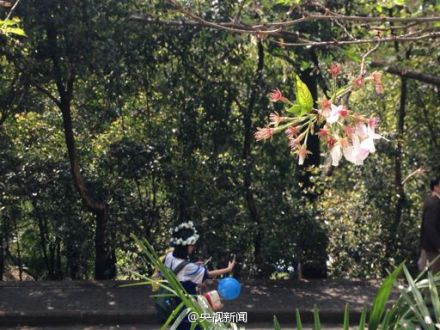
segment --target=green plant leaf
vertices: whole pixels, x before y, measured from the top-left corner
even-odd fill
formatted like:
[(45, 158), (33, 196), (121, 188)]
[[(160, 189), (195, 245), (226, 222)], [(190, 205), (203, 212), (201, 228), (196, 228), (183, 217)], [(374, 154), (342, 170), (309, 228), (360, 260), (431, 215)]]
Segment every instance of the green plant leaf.
[(316, 305), (315, 304), (313, 311), (314, 325), (313, 329), (316, 330), (321, 330), (321, 326), (319, 314), (319, 311)]
[(310, 112), (313, 108), (313, 98), (309, 89), (306, 84), (302, 81), (298, 75), (295, 75), (296, 100), (297, 104), (301, 107), (301, 111), (300, 114), (302, 114)]
[[(403, 266), (404, 273), (407, 281), (410, 287), (410, 292), (414, 300), (414, 305), (408, 305), (416, 312), (415, 314), (419, 317), (420, 321), (424, 326), (423, 327), (424, 329), (435, 330), (435, 326), (432, 322), (428, 308), (419, 289), (418, 289), (414, 280), (405, 266)], [(428, 318), (430, 321), (427, 322)]]
[(25, 31), (23, 29), (19, 28), (6, 28), (6, 33), (13, 34), (20, 36), (24, 36), (25, 38), (26, 34)]
[(349, 307), (347, 303), (345, 306), (344, 314), (343, 325), (343, 330), (349, 330)]
[(281, 327), (279, 322), (276, 316), (274, 316), (273, 321), (274, 326), (274, 330), (281, 330)]
[(360, 318), (358, 330), (364, 330), (365, 328), (366, 315), (366, 311), (365, 306), (362, 310)]
[(403, 263), (401, 263), (385, 280), (379, 289), (375, 297), (373, 304), (371, 308), (370, 313), (368, 324), (368, 330), (376, 330), (380, 323), (385, 310), (385, 306), (389, 298), (392, 289), (395, 282), (397, 278), (401, 272), (403, 267)]
[(300, 104), (295, 104), (290, 107), (286, 109), (286, 113), (287, 112), (296, 116), (300, 116), (302, 114), (303, 108)]
[(168, 328), (168, 327), (174, 319), (176, 319), (173, 325), (176, 325), (180, 323), (187, 314), (189, 310), (185, 309), (182, 312), (182, 308), (185, 306), (183, 301), (181, 302), (180, 302), (178, 306), (175, 308), (161, 328), (162, 329), (164, 330)]
[(296, 309), (296, 322), (297, 330), (302, 330), (302, 323), (300, 313), (298, 309)]
[(440, 323), (440, 299), (436, 285), (433, 275), (431, 271), (428, 271), (429, 286), (429, 290), (431, 294), (431, 300), (433, 307), (435, 317), (436, 321), (435, 323)]

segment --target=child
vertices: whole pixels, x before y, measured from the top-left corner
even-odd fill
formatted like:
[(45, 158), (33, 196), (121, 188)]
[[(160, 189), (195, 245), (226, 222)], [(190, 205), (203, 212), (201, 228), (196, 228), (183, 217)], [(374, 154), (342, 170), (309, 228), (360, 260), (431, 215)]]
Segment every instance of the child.
[[(188, 262), (178, 273), (176, 277), (182, 284), (189, 295), (196, 295), (196, 287), (207, 279), (231, 272), (235, 265), (235, 261), (229, 261), (228, 267), (214, 270), (207, 270), (204, 266), (199, 263), (190, 262), (190, 255), (195, 251), (196, 243), (199, 238), (199, 236), (192, 221), (183, 223), (170, 230), (172, 237), (170, 243), (174, 247), (174, 251), (168, 253), (164, 260), (164, 264), (173, 271), (177, 268), (179, 264), (185, 261)], [(178, 328), (180, 330), (190, 329), (191, 324), (186, 317), (181, 323)]]

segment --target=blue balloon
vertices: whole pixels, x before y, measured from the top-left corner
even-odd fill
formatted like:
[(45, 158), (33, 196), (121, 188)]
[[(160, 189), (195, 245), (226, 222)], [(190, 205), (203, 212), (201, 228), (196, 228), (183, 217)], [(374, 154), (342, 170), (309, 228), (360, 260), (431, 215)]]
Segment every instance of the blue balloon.
[(234, 278), (232, 277), (227, 277), (219, 281), (217, 290), (220, 296), (225, 300), (233, 300), (237, 298), (240, 295), (241, 287), (240, 283)]

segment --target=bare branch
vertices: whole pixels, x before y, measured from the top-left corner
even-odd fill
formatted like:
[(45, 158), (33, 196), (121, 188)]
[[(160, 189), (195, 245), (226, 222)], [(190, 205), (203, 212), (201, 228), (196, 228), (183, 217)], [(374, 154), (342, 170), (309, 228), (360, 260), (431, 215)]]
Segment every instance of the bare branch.
[[(173, 4), (181, 13), (193, 19), (198, 22), (202, 23), (205, 26), (223, 30), (231, 32), (245, 33), (249, 33), (251, 31), (250, 30), (231, 27), (209, 21), (207, 21), (191, 12), (175, 1), (173, 0), (169, 0), (169, 2)], [(281, 30), (281, 28), (278, 28), (272, 31), (263, 31), (266, 33), (270, 33), (277, 32)], [(256, 32), (258, 31), (254, 31), (252, 32)]]
[(382, 70), (388, 73), (411, 79), (417, 80), (425, 83), (430, 84), (437, 86), (440, 86), (440, 77), (428, 74), (426, 74), (410, 70), (398, 68), (399, 67), (390, 66), (384, 62), (378, 61), (374, 61), (369, 65), (372, 67), (377, 67), (382, 68)]
[(414, 22), (409, 24), (403, 25), (399, 25), (383, 27), (379, 26), (371, 26), (368, 24), (361, 24), (360, 27), (370, 29), (368, 30), (386, 31), (402, 29), (407, 29), (411, 27), (419, 25), (424, 22)]
[(309, 15), (301, 18), (289, 21), (281, 22), (275, 22), (251, 26), (254, 28), (275, 27), (286, 27), (296, 25), (304, 22), (317, 21), (332, 21), (336, 19), (340, 21), (346, 21), (369, 22), (384, 22), (382, 23), (391, 22), (421, 22), (425, 23), (430, 22), (440, 22), (440, 16), (414, 17), (381, 17), (359, 16), (328, 15)]
[(376, 46), (371, 49), (365, 53), (362, 57), (360, 69), (360, 74), (361, 78), (365, 73), (364, 70), (365, 62), (366, 58), (373, 52), (378, 49), (380, 45), (380, 41), (379, 41)]
[(60, 102), (60, 100), (59, 100), (53, 95), (45, 88), (43, 87), (39, 84), (33, 81), (31, 81), (31, 85), (33, 86), (38, 90), (44, 94), (57, 105), (59, 106)]
[[(20, 1), (21, 0), (17, 0), (12, 7), (7, 16), (5, 20), (4, 20), (5, 22), (9, 20), (12, 15), (13, 12), (19, 3)], [(4, 25), (3, 28), (5, 27)]]
[(382, 38), (368, 39), (362, 39), (342, 41), (335, 40), (333, 41), (312, 41), (297, 43), (286, 43), (281, 41), (271, 40), (273, 42), (278, 44), (282, 46), (293, 47), (306, 47), (304, 46), (314, 47), (337, 46), (351, 44), (360, 44), (381, 42), (392, 42), (397, 41), (401, 42), (414, 41), (431, 38), (440, 38), (440, 32), (433, 32), (422, 35), (413, 37), (403, 36), (395, 36)]
[[(183, 6), (175, 0), (167, 0), (177, 9), (175, 10), (191, 20), (164, 20), (136, 15), (132, 15), (129, 19), (142, 21), (148, 24), (160, 24), (170, 26), (193, 26), (203, 28), (211, 28), (226, 31), (232, 33), (248, 34), (255, 35), (259, 38), (271, 37), (274, 43), (284, 46), (291, 47), (314, 47), (337, 46), (349, 44), (357, 44), (391, 42), (400, 42), (413, 41), (430, 38), (436, 38), (440, 36), (440, 30), (431, 28), (420, 29), (416, 31), (401, 35), (370, 39), (356, 39), (347, 29), (342, 23), (350, 21), (369, 22), (382, 22), (386, 23), (395, 22), (408, 22), (407, 27), (418, 24), (434, 22), (440, 22), (440, 16), (418, 17), (381, 17), (359, 16), (346, 16), (331, 12), (324, 7), (324, 14), (316, 14), (310, 15), (294, 20), (282, 22), (277, 22), (253, 25), (247, 25), (243, 24), (238, 21), (238, 14), (241, 13), (245, 0), (240, 3), (239, 12), (233, 21), (229, 22), (216, 22), (208, 21), (197, 15)], [(305, 22), (310, 22), (313, 21), (331, 21), (341, 27), (351, 40), (335, 40), (329, 41), (311, 40), (307, 39), (297, 31), (290, 31), (286, 28)], [(275, 38), (281, 39), (283, 41), (273, 40)]]

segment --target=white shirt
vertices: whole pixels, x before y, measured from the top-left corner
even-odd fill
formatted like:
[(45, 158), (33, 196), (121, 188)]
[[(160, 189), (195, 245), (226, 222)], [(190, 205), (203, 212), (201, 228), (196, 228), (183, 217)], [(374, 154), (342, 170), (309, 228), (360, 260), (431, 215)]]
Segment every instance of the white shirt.
[[(177, 279), (181, 282), (190, 281), (196, 284), (202, 283), (205, 276), (206, 268), (205, 268), (194, 263), (189, 263), (176, 275)], [(184, 259), (174, 257), (172, 251), (166, 255), (164, 262), (165, 266), (169, 268), (174, 271), (180, 263), (184, 261)]]

